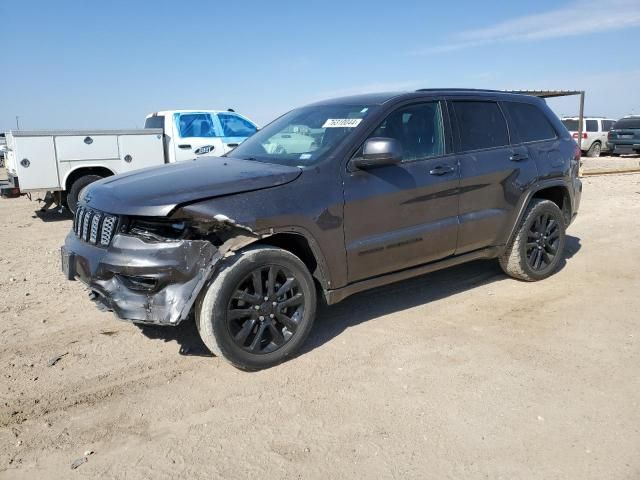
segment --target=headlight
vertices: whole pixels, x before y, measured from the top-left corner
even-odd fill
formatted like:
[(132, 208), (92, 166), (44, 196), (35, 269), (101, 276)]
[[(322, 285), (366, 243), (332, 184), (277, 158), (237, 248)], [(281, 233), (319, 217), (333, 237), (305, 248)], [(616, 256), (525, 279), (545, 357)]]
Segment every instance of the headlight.
[(126, 232), (130, 235), (139, 237), (147, 241), (156, 241), (179, 240), (185, 238), (188, 228), (187, 222), (167, 219), (131, 218)]

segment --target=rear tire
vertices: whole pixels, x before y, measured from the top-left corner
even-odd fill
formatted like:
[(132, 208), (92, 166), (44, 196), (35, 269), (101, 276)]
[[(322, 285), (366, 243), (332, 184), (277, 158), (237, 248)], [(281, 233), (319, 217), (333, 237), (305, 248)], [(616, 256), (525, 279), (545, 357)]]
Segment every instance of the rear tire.
[(74, 215), (77, 207), (78, 198), (83, 188), (94, 182), (103, 178), (103, 177), (96, 175), (87, 175), (81, 177), (74, 181), (67, 193), (66, 199), (66, 203), (68, 208)]
[(533, 199), (527, 209), (514, 236), (499, 259), (500, 266), (506, 274), (514, 278), (526, 281), (536, 281), (544, 279), (556, 272), (564, 256), (565, 238), (565, 219), (559, 207), (552, 201), (540, 199)]
[(590, 157), (600, 157), (602, 148), (600, 143), (598, 142), (594, 142), (591, 146), (587, 152), (587, 156)]
[(290, 252), (274, 247), (254, 246), (227, 259), (221, 269), (207, 287), (205, 294), (200, 297), (195, 310), (197, 328), (204, 343), (214, 355), (222, 357), (241, 370), (257, 370), (274, 366), (293, 356), (303, 344), (312, 327), (316, 310), (316, 289), (311, 275), (302, 261)]

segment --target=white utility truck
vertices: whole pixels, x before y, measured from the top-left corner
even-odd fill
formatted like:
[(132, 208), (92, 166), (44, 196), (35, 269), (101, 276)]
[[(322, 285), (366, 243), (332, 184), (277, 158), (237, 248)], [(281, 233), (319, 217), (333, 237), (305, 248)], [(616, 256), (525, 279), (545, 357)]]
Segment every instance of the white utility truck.
[(201, 156), (220, 156), (234, 148), (257, 130), (256, 125), (245, 117), (231, 110), (224, 111), (210, 110), (181, 110), (156, 112), (147, 116), (144, 129), (130, 130), (82, 130), (72, 131), (54, 130), (32, 131), (11, 131), (6, 133), (7, 150), (5, 163), (9, 182), (2, 185), (0, 194), (5, 197), (14, 197), (35, 192), (46, 192), (44, 210), (54, 202), (59, 206), (65, 205), (74, 213), (80, 190), (92, 182), (108, 176), (146, 167), (192, 159)]

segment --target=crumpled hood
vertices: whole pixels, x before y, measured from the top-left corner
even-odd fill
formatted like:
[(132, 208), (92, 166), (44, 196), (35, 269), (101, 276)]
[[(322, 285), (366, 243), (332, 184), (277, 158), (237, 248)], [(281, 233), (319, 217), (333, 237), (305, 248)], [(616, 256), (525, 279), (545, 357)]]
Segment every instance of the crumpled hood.
[(142, 216), (166, 216), (177, 206), (184, 203), (220, 196), (262, 189), (280, 185), (293, 181), (301, 174), (300, 167), (286, 166), (230, 158), (212, 157), (202, 157), (194, 160), (148, 168), (114, 176), (93, 183), (84, 189), (80, 198), (81, 204), (112, 214)]

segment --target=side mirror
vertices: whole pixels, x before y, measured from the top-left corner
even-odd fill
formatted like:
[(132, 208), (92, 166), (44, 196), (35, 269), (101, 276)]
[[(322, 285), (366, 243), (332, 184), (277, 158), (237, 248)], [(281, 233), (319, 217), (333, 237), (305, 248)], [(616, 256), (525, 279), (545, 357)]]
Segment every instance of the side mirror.
[(362, 169), (368, 169), (382, 166), (398, 164), (402, 162), (402, 147), (399, 141), (393, 138), (381, 137), (374, 137), (369, 139), (365, 142), (361, 156), (352, 159), (351, 163), (355, 168)]

